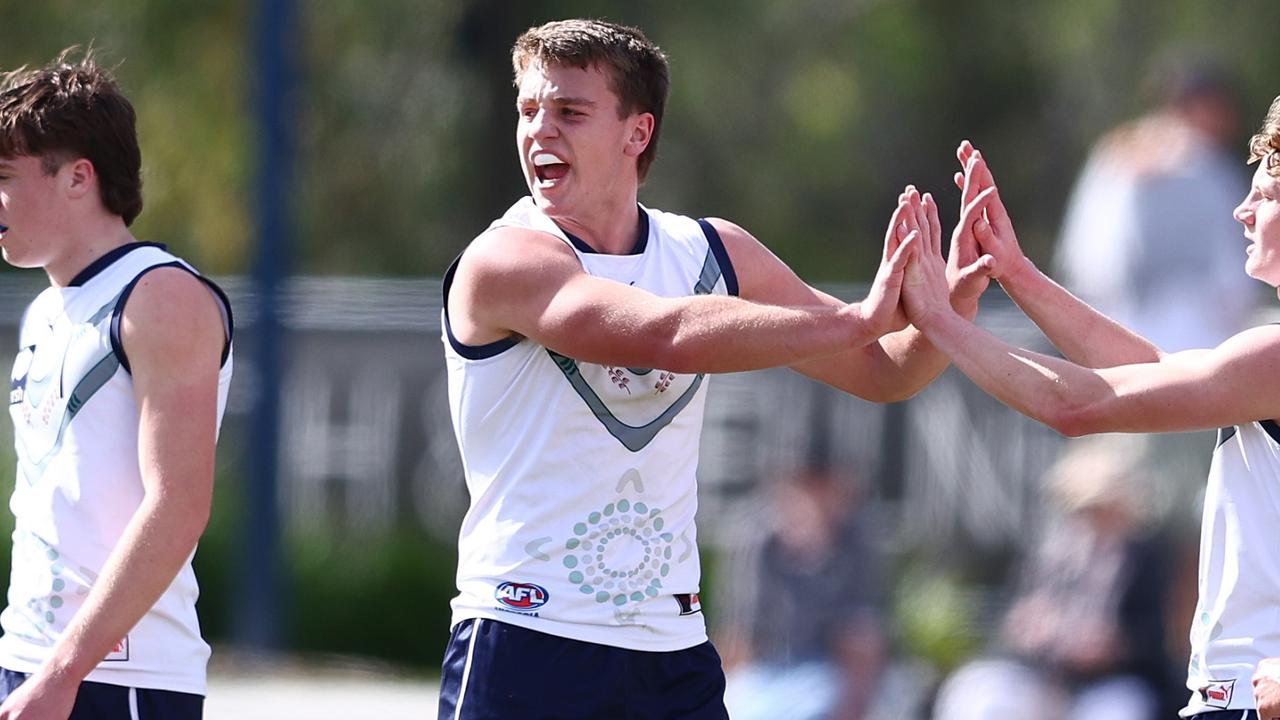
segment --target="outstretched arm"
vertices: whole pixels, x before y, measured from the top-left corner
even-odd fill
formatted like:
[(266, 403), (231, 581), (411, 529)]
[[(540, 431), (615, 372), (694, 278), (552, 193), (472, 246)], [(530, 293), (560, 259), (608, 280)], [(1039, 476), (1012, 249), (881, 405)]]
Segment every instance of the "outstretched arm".
[(481, 345), (516, 333), (573, 358), (591, 363), (660, 368), (677, 372), (732, 372), (787, 365), (868, 345), (906, 321), (898, 307), (903, 258), (914, 238), (904, 237), (889, 251), (869, 297), (863, 303), (759, 303), (740, 298), (711, 295), (662, 297), (632, 286), (587, 275), (568, 246), (546, 233), (506, 227), (479, 237), (468, 249), (459, 262), (448, 300), (451, 328), (462, 342)]
[(1022, 253), (1009, 216), (999, 196), (999, 192), (985, 159), (967, 140), (959, 146), (957, 155), (965, 172), (956, 174), (956, 180), (962, 191), (962, 208), (981, 203), (985, 211), (973, 218), (973, 231), (983, 251), (991, 255), (995, 261), (991, 274), (1025, 313), (1066, 357), (1088, 367), (1108, 367), (1120, 364), (1157, 361), (1163, 353), (1148, 341), (1095, 310), (1041, 272)]
[(903, 294), (909, 317), (954, 364), (986, 392), (1021, 413), (1072, 436), (1104, 432), (1161, 432), (1213, 428), (1280, 416), (1280, 388), (1268, 380), (1280, 371), (1280, 326), (1267, 326), (1240, 333), (1212, 351), (1172, 355), (1156, 361), (1092, 368), (1011, 346), (955, 313), (947, 299), (946, 282), (940, 255), (912, 252), (904, 279)]
[[(906, 319), (898, 319), (895, 331), (863, 346), (842, 353), (794, 364), (790, 367), (806, 375), (867, 400), (889, 403), (912, 396), (941, 373), (949, 362), (916, 327), (903, 327)], [(724, 241), (737, 270), (742, 297), (760, 302), (790, 305), (842, 305), (841, 301), (808, 285), (758, 241), (740, 227), (722, 220), (712, 220)], [(988, 259), (979, 259), (973, 237), (959, 228), (953, 236), (947, 272), (951, 300), (958, 311), (970, 318), (976, 314), (978, 298), (986, 287)], [(937, 219), (937, 207), (930, 196), (921, 196), (914, 187), (906, 188), (886, 230), (884, 258), (889, 258), (914, 228), (921, 243), (941, 247), (941, 226)], [(867, 299), (871, 300), (882, 282), (879, 274)], [(882, 260), (881, 275), (887, 267)]]

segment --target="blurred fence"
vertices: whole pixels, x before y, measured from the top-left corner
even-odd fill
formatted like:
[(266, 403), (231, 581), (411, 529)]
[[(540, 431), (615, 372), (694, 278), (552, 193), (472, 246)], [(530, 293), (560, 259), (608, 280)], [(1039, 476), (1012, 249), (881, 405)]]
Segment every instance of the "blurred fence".
[[(374, 535), (407, 525), (423, 529), (450, 543), (467, 502), (449, 414), (439, 321), (439, 281), (302, 277), (289, 281), (281, 313), (289, 334), (282, 402), (280, 501), (287, 527)], [(712, 381), (700, 472), (703, 536), (712, 543), (732, 539), (734, 513), (771, 477), (805, 461), (817, 434), (823, 434), (831, 457), (871, 483), (874, 495), (898, 512), (898, 538), (945, 546), (957, 540), (995, 547), (1023, 536), (1036, 500), (1034, 481), (1060, 451), (1060, 436), (1005, 409), (951, 370), (912, 400), (893, 406), (876, 405), (824, 388), (788, 370), (721, 375)], [(253, 363), (255, 299), (247, 279), (223, 278), (237, 315), (236, 373), (225, 423), (228, 439), (241, 437), (260, 382)], [(990, 292), (985, 299), (979, 322), (1001, 336), (1020, 345), (1045, 349), (1043, 337), (1000, 292)], [(0, 356), (12, 356), (16, 321), (26, 303), (44, 286), (35, 273), (11, 276), (0, 290)], [(236, 463), (244, 450), (223, 440), (222, 461)], [(861, 297), (861, 286), (826, 287), (842, 297)], [(8, 448), (11, 429), (0, 431)]]

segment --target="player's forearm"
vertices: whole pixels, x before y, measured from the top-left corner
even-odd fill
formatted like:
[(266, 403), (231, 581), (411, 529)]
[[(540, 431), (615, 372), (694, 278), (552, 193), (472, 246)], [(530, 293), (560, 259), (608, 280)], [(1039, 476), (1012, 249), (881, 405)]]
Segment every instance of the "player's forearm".
[(1024, 259), (1019, 270), (1001, 278), (1002, 287), (1024, 312), (1068, 359), (1083, 366), (1097, 368), (1158, 361), (1163, 353), (1151, 343), (1094, 309), (1038, 270), (1029, 260)]
[(912, 325), (903, 330), (884, 336), (873, 346), (882, 352), (873, 353), (875, 364), (869, 371), (863, 370), (873, 377), (879, 390), (874, 396), (864, 398), (877, 402), (894, 402), (910, 398), (932, 382), (950, 363), (950, 358), (938, 350), (923, 332)]
[[(869, 374), (874, 380), (876, 391), (870, 395), (864, 394), (864, 399), (880, 402), (895, 402), (911, 398), (938, 377), (950, 365), (951, 359), (934, 345), (923, 332), (914, 326), (908, 326), (902, 330), (882, 336), (878, 342), (867, 346), (865, 352), (872, 355), (875, 366), (868, 371), (858, 367), (860, 374)], [(977, 298), (958, 299), (953, 296), (952, 305), (956, 312), (965, 319), (971, 321), (976, 317), (978, 306)]]
[(192, 555), (209, 517), (209, 504), (200, 500), (155, 499), (149, 495), (136, 512), (81, 607), (70, 623), (41, 672), (78, 683), (89, 674), (160, 598)]
[(1088, 424), (1097, 413), (1090, 412), (1110, 391), (1106, 383), (1091, 370), (1060, 359), (1050, 357), (1009, 345), (988, 332), (952, 313), (937, 313), (922, 320), (926, 334), (939, 349), (951, 358), (954, 365), (984, 391), (1018, 412), (1047, 425), (1065, 435), (1074, 436), (1100, 430)]
[(657, 367), (677, 372), (737, 372), (792, 365), (872, 344), (884, 332), (863, 316), (860, 305), (850, 305), (838, 308), (819, 306), (790, 307), (756, 304), (734, 298), (705, 296), (675, 305), (675, 310), (655, 320), (651, 329), (661, 356)]

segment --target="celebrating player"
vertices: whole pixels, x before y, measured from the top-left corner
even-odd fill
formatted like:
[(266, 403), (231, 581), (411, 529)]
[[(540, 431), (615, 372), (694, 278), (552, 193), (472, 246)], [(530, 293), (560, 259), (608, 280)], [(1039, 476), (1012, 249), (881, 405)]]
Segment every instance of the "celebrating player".
[[(723, 219), (696, 220), (638, 205), (638, 189), (655, 156), (668, 88), (667, 58), (640, 31), (603, 22), (570, 19), (533, 28), (517, 39), (512, 56), (517, 88), (516, 147), (530, 192), (470, 244), (445, 277), (444, 335), (452, 412), (472, 503), (461, 530), (452, 637), (445, 656), (439, 716), (449, 718), (533, 715), (569, 718), (642, 717), (723, 718), (723, 672), (700, 615), (695, 473), (708, 373), (786, 366), (861, 397), (884, 402), (910, 396), (942, 371), (947, 361), (898, 313), (902, 258), (919, 238), (901, 231), (905, 214), (937, 217), (933, 201), (911, 190), (903, 194), (886, 238), (882, 264), (866, 300), (849, 305), (808, 286), (745, 230)], [(959, 311), (971, 317), (987, 280), (982, 266), (963, 267), (960, 260), (976, 255), (971, 238), (958, 238), (949, 274)]]
[[(984, 158), (966, 142), (958, 150), (964, 169), (962, 226), (972, 226), (982, 249), (993, 258), (992, 275), (1067, 358), (1061, 360), (1009, 346), (951, 310), (941, 256), (937, 246), (922, 246), (909, 263), (902, 290), (909, 317), (975, 383), (1012, 408), (1071, 436), (1103, 432), (1156, 432), (1219, 428), (1205, 495), (1199, 569), (1199, 602), (1191, 630), (1192, 651), (1186, 684), (1192, 693), (1182, 715), (1207, 720), (1248, 718), (1254, 706), (1263, 720), (1280, 719), (1280, 624), (1276, 621), (1280, 596), (1280, 555), (1273, 551), (1280, 514), (1280, 382), (1280, 325), (1266, 325), (1241, 332), (1217, 347), (1168, 354), (1087, 306), (1041, 273), (1023, 255)], [(1245, 273), (1280, 289), (1280, 101), (1277, 97), (1250, 146), (1250, 161), (1260, 161), (1248, 194), (1233, 214), (1245, 229)]]

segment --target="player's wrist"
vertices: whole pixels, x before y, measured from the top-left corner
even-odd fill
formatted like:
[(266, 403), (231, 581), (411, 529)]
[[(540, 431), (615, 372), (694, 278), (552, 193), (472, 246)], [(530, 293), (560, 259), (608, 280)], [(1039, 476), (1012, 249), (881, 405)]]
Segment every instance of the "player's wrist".
[(1001, 285), (1007, 290), (1012, 290), (1024, 287), (1033, 282), (1040, 272), (1033, 262), (1024, 255), (1020, 255), (1016, 261), (1011, 263), (1010, 267), (997, 278)]
[(927, 335), (939, 332), (953, 318), (958, 318), (962, 317), (950, 302), (934, 302), (920, 308), (911, 319), (912, 324)]

